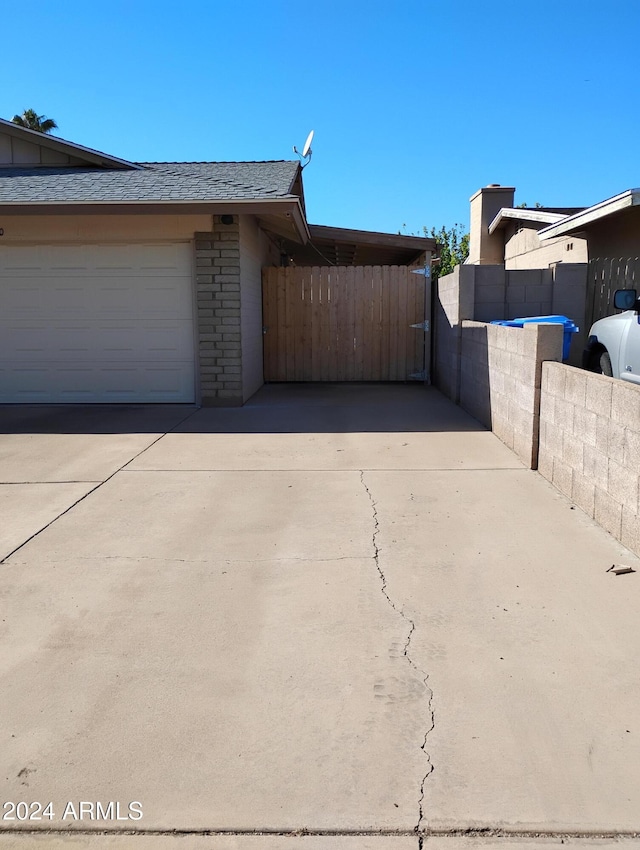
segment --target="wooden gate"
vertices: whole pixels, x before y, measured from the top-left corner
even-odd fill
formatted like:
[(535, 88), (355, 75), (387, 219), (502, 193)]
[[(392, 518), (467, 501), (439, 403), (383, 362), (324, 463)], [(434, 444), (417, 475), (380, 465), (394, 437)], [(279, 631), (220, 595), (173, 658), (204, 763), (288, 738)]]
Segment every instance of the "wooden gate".
[(424, 370), (425, 330), (410, 327), (425, 321), (425, 277), (403, 266), (328, 267), (263, 268), (264, 377), (266, 382), (291, 381), (405, 381)]

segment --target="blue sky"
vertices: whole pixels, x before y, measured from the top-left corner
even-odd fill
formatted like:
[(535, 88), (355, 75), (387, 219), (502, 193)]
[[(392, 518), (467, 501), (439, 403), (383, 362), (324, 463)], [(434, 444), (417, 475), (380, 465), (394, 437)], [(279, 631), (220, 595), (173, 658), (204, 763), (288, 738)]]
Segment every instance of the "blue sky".
[(292, 144), (301, 147), (310, 129), (315, 129), (312, 161), (304, 175), (308, 217), (312, 223), (394, 232), (468, 221), (468, 197), (480, 186), (493, 183), (517, 186), (516, 203), (568, 206), (588, 205), (640, 184), (637, 162), (640, 145), (640, 92), (636, 44), (640, 28), (639, 0), (541, 0), (525, 3), (496, 0), (388, 0), (315, 0), (315, 4), (285, 0), (191, 0), (181, 3), (112, 0), (108, 5), (74, 0), (22, 0), (3, 9), (3, 82), (0, 94), (0, 116), (8, 118), (28, 107), (55, 119), (64, 138), (135, 161), (293, 159)]

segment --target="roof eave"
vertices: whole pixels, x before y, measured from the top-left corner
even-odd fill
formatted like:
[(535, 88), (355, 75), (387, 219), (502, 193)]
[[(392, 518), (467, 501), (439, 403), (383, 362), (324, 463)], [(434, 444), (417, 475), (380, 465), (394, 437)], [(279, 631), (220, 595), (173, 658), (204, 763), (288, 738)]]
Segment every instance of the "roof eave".
[(362, 244), (381, 245), (387, 245), (395, 247), (409, 247), (432, 252), (436, 250), (436, 240), (429, 237), (423, 237), (357, 230), (320, 225), (309, 224), (309, 231), (312, 237), (331, 239), (340, 242), (354, 241)]
[(578, 232), (593, 223), (603, 218), (618, 212), (626, 208), (640, 204), (640, 189), (630, 189), (618, 195), (587, 208), (580, 212), (564, 219), (558, 223), (542, 229), (538, 233), (538, 237), (543, 241), (553, 238)]
[(295, 196), (277, 199), (219, 200), (124, 200), (102, 201), (91, 200), (85, 201), (24, 201), (0, 202), (0, 213), (5, 215), (96, 214), (118, 215), (135, 214), (174, 214), (178, 212), (184, 214), (200, 213), (213, 214), (262, 214), (281, 215), (291, 219), (303, 243), (309, 239), (309, 233), (299, 199)]
[(498, 229), (505, 226), (506, 222), (516, 220), (529, 221), (539, 223), (554, 224), (566, 218), (563, 214), (543, 212), (534, 209), (520, 208), (502, 208), (491, 222), (488, 229), (490, 235)]

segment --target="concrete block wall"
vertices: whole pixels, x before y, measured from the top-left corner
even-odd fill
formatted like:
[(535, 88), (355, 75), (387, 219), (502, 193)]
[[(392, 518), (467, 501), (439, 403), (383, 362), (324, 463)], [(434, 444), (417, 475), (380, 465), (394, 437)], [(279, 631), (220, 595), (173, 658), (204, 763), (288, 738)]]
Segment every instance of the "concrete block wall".
[(560, 491), (633, 552), (640, 555), (640, 386), (557, 363), (544, 363), (542, 369), (542, 386), (540, 400), (540, 427), (539, 472)]
[(438, 280), (434, 315), (435, 346), (434, 383), (450, 398), (456, 402), (459, 398), (457, 373), (460, 353), (460, 340), (459, 323), (464, 319), (487, 322), (525, 316), (557, 314), (566, 315), (580, 327), (580, 333), (572, 336), (569, 362), (579, 366), (588, 330), (585, 325), (587, 265), (559, 263), (548, 269), (506, 270), (503, 265), (464, 265), (456, 267), (452, 273)]
[(538, 459), (539, 408), (543, 360), (561, 360), (563, 335), (561, 326), (545, 325), (529, 325), (522, 328), (511, 328), (463, 320), (461, 331), (459, 404), (498, 436), (530, 468), (536, 468)]
[(574, 264), (558, 263), (548, 268), (536, 269), (506, 269), (502, 266), (477, 266), (474, 285), (475, 293), (474, 320), (487, 322), (518, 317), (549, 315), (566, 315), (580, 328), (580, 332), (572, 336), (569, 362), (579, 366), (588, 330), (584, 325), (587, 287), (587, 265), (583, 263)]
[(432, 365), (433, 382), (445, 395), (455, 402), (459, 401), (461, 327), (462, 319), (473, 319), (474, 299), (474, 280), (475, 266), (456, 266), (452, 273), (439, 279), (436, 284), (437, 288), (433, 321), (434, 341), (434, 361)]
[(238, 217), (234, 216), (231, 224), (223, 224), (221, 216), (214, 216), (212, 233), (201, 232), (195, 234), (196, 297), (198, 356), (201, 404), (206, 405), (241, 405), (243, 400), (242, 385), (240, 276), (240, 238)]

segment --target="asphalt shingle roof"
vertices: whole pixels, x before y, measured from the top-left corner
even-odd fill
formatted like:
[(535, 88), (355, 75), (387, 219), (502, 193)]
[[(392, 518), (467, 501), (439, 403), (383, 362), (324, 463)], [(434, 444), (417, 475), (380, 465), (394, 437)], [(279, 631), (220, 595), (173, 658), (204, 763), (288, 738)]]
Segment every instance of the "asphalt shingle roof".
[(81, 167), (50, 167), (0, 168), (0, 203), (23, 202), (132, 202), (139, 201), (160, 202), (183, 201), (207, 202), (243, 200), (264, 200), (293, 198), (289, 191), (300, 163), (293, 161), (271, 161), (266, 162), (192, 163), (138, 163), (143, 167), (139, 170)]

